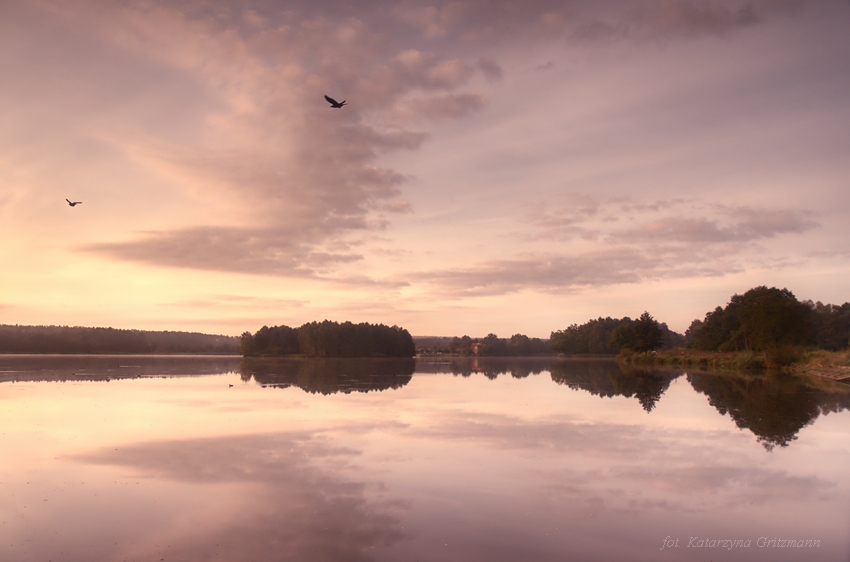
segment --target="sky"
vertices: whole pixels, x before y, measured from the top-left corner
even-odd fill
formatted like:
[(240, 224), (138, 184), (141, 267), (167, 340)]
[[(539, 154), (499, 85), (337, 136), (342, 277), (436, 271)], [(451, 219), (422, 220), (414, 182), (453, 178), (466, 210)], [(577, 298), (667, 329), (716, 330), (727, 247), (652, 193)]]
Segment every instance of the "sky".
[[(601, 0), (311, 1), (2, 0), (0, 9), (0, 236), (0, 323), (180, 330), (236, 335), (266, 326), (324, 320), (399, 324), (415, 335), (538, 336), (598, 317), (637, 317), (645, 310), (677, 332), (733, 296), (759, 285), (787, 287), (799, 298), (839, 304), (850, 300), (850, 8), (848, 0)], [(342, 109), (331, 109), (323, 95), (348, 102)]]

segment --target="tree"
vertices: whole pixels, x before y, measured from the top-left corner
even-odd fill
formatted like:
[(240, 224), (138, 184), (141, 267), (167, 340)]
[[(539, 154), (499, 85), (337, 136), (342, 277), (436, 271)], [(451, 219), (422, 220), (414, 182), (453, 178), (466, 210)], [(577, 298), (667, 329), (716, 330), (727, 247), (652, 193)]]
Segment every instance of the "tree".
[(646, 352), (661, 348), (664, 344), (663, 333), (660, 325), (646, 310), (635, 322), (633, 327), (635, 340), (636, 344), (635, 351), (642, 352)]
[(496, 334), (490, 333), (483, 339), (479, 354), (489, 356), (503, 356), (508, 354), (507, 344), (505, 340), (499, 339)]
[(469, 355), (472, 353), (471, 346), (473, 342), (472, 338), (465, 334), (462, 338), (453, 337), (448, 349), (452, 353), (456, 353), (462, 355)]
[(246, 356), (254, 354), (256, 350), (252, 334), (247, 331), (241, 335), (240, 344), (240, 353), (244, 356)]
[(756, 351), (772, 351), (784, 346), (804, 344), (813, 341), (814, 337), (811, 322), (812, 308), (804, 303), (800, 303), (789, 290), (760, 286), (749, 290), (742, 295), (733, 295), (725, 308), (718, 307), (713, 311), (708, 313), (701, 324), (693, 323), (690, 332), (691, 345), (699, 349), (718, 351), (751, 350)]
[(566, 329), (552, 332), (550, 336), (550, 347), (556, 352), (568, 355), (593, 354), (615, 354), (619, 348), (611, 345), (611, 335), (626, 318), (622, 320), (608, 317), (604, 318), (592, 319), (582, 325), (572, 324)]
[(638, 344), (632, 320), (626, 316), (617, 327), (610, 335), (609, 346), (619, 351), (626, 349), (632, 350), (636, 350)]
[(850, 303), (845, 303), (841, 305), (824, 304), (820, 302), (814, 303), (806, 300), (803, 304), (810, 310), (809, 314), (810, 330), (813, 342), (818, 347), (834, 351), (846, 348), (850, 342)]

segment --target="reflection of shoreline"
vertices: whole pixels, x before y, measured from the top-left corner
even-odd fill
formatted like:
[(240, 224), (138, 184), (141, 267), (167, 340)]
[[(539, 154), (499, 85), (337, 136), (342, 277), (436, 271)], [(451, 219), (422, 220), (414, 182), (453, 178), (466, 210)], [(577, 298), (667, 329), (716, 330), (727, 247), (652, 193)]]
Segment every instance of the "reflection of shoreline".
[(732, 372), (722, 372), (666, 370), (644, 370), (631, 368), (613, 361), (593, 361), (571, 360), (553, 364), (551, 370), (553, 381), (576, 390), (583, 390), (600, 397), (636, 397), (647, 412), (652, 411), (673, 380), (684, 375), (694, 390), (706, 396), (710, 405), (722, 415), (728, 414), (737, 427), (749, 430), (768, 451), (776, 446), (785, 447), (795, 440), (801, 428), (812, 424), (820, 415), (850, 409), (850, 390), (840, 383), (825, 384), (820, 387), (813, 387), (802, 378), (780, 373), (769, 375), (750, 375)]
[(229, 356), (71, 355), (0, 355), (0, 384), (19, 382), (102, 382), (133, 378), (197, 376), (239, 373), (244, 381), (253, 380), (262, 387), (275, 388), (297, 387), (309, 393), (326, 395), (401, 389), (410, 383), (414, 374), (451, 374), (464, 377), (481, 374), (492, 380), (507, 374), (517, 379), (549, 371), (554, 383), (598, 396), (635, 398), (647, 412), (651, 412), (674, 380), (684, 374), (695, 391), (706, 396), (710, 405), (722, 415), (728, 415), (739, 428), (751, 431), (766, 449), (789, 446), (803, 427), (810, 425), (821, 415), (850, 409), (850, 391), (845, 384), (823, 380), (817, 381), (785, 374), (755, 375), (672, 370), (667, 371), (628, 369), (609, 359), (569, 359), (545, 357), (514, 358), (504, 357), (443, 357), (408, 359), (354, 359), (246, 358)]
[(100, 382), (115, 379), (164, 376), (168, 377), (224, 374), (237, 371), (240, 357), (216, 355), (203, 356), (197, 355), (163, 355), (159, 356), (145, 355), (0, 355), (0, 382), (57, 382), (80, 381)]
[(241, 378), (246, 382), (252, 379), (263, 387), (279, 388), (298, 387), (306, 392), (324, 394), (378, 391), (401, 388), (410, 382), (416, 366), (415, 360), (409, 358), (399, 359), (345, 359), (341, 358), (325, 359), (274, 358), (244, 358), (240, 363)]
[(707, 396), (710, 404), (722, 415), (728, 414), (739, 428), (750, 430), (768, 451), (777, 446), (786, 447), (797, 438), (797, 434), (802, 428), (812, 424), (821, 414), (836, 413), (850, 408), (850, 392), (840, 383), (833, 383), (834, 389), (814, 388), (798, 377), (780, 373), (765, 376), (701, 373), (688, 373), (687, 378), (693, 389)]
[(672, 381), (681, 376), (682, 372), (667, 372), (632, 369), (624, 371), (615, 360), (570, 360), (551, 365), (551, 376), (553, 381), (575, 390), (583, 390), (597, 396), (604, 397), (624, 396), (628, 398), (635, 397), (647, 412), (651, 412)]
[(525, 378), (532, 374), (536, 375), (550, 370), (551, 365), (559, 361), (557, 357), (549, 356), (507, 357), (471, 356), (428, 356), (417, 358), (416, 373), (426, 373), (430, 374), (449, 373), (466, 377), (476, 374), (484, 374), (487, 378), (492, 380), (503, 374), (509, 374), (515, 378)]

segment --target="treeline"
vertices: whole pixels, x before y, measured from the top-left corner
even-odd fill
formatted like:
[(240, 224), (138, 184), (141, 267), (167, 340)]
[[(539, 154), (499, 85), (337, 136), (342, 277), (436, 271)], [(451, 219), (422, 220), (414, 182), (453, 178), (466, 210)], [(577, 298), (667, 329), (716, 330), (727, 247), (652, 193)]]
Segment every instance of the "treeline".
[(567, 355), (615, 355), (625, 349), (642, 352), (663, 348), (670, 348), (684, 345), (686, 341), (685, 336), (671, 331), (665, 323), (659, 323), (648, 312), (644, 312), (637, 320), (626, 317), (620, 319), (608, 317), (591, 320), (584, 324), (574, 324), (563, 330), (551, 332), (550, 343), (552, 350)]
[(298, 355), (312, 357), (412, 357), (416, 351), (413, 340), (408, 331), (398, 326), (374, 325), (366, 323), (354, 324), (350, 322), (339, 323), (326, 320), (322, 322), (311, 322), (294, 329), (285, 325), (269, 327), (264, 326), (255, 333), (246, 332), (241, 335), (240, 350), (244, 356), (287, 356)]
[(718, 352), (743, 351), (765, 352), (769, 363), (782, 364), (782, 354), (801, 347), (816, 348), (834, 351), (845, 349), (850, 345), (850, 303), (835, 305), (809, 301), (799, 301), (790, 290), (758, 286), (740, 295), (733, 295), (727, 305), (708, 312), (703, 320), (694, 320), (684, 335), (674, 332), (645, 312), (637, 319), (598, 318), (580, 325), (574, 324), (564, 330), (552, 332), (550, 339), (552, 349), (565, 355), (614, 355), (625, 350), (642, 352), (679, 347)]
[(183, 332), (131, 330), (97, 327), (39, 326), (0, 325), (0, 353), (30, 353), (35, 354), (54, 353), (65, 354), (76, 353), (99, 354), (156, 354), (187, 353), (236, 354), (239, 350), (239, 338), (229, 336)]
[(846, 348), (850, 343), (850, 303), (836, 305), (799, 301), (790, 290), (759, 286), (739, 295), (734, 295), (725, 308), (719, 306), (706, 314), (704, 320), (694, 320), (686, 333), (690, 346), (696, 349), (711, 351), (770, 351), (792, 346), (806, 346), (835, 351)]
[(516, 334), (508, 338), (500, 338), (492, 333), (483, 338), (473, 338), (467, 335), (460, 337), (416, 337), (417, 351), (422, 354), (447, 354), (467, 356), (472, 355), (497, 357), (554, 355), (548, 340), (537, 338), (531, 338), (523, 334)]

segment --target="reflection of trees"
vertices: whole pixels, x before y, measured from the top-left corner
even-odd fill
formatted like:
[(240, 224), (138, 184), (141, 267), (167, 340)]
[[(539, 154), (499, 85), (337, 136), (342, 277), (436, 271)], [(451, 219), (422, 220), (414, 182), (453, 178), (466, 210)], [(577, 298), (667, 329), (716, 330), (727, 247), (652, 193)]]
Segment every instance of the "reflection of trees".
[(114, 379), (159, 376), (169, 376), (219, 374), (237, 371), (240, 358), (233, 356), (167, 356), (63, 355), (50, 356), (38, 355), (8, 355), (0, 357), (0, 382), (31, 381), (106, 381)]
[(482, 374), (492, 380), (503, 374), (509, 374), (515, 378), (525, 378), (532, 374), (538, 374), (549, 369), (550, 365), (558, 360), (554, 357), (471, 357), (445, 357), (421, 359), (416, 362), (416, 373), (449, 373), (466, 377), (476, 374)]
[(410, 383), (416, 364), (414, 359), (306, 359), (284, 358), (244, 358), (240, 365), (242, 379), (247, 382), (252, 378), (260, 385), (281, 388), (296, 386), (307, 392), (324, 394), (377, 391), (400, 388)]
[(813, 423), (820, 414), (850, 409), (850, 392), (831, 392), (807, 386), (804, 380), (790, 375), (751, 376), (726, 374), (688, 374), (687, 378), (695, 390), (708, 396), (710, 404), (722, 414), (729, 414), (738, 427), (748, 429), (754, 433), (767, 450), (771, 450), (776, 446), (785, 447), (796, 438), (800, 429)]
[(577, 390), (583, 390), (602, 397), (612, 397), (616, 396), (635, 397), (648, 413), (653, 409), (663, 393), (668, 389), (671, 382), (682, 374), (657, 371), (635, 370), (623, 371), (618, 363), (612, 360), (568, 360), (552, 363), (551, 374), (553, 381)]

